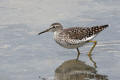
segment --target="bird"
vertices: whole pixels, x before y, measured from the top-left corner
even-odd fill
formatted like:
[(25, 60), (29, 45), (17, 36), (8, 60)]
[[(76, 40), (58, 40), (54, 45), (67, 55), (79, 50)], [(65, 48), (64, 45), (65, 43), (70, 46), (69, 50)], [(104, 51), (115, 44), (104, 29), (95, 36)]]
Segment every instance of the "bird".
[(79, 47), (81, 47), (87, 43), (94, 43), (90, 50), (89, 49), (88, 56), (91, 56), (91, 54), (97, 43), (97, 41), (93, 40), (99, 33), (109, 26), (108, 24), (98, 26), (86, 27), (77, 27), (63, 28), (63, 25), (61, 23), (57, 22), (53, 23), (52, 23), (49, 28), (37, 34), (40, 35), (43, 33), (48, 32), (52, 32), (55, 34), (53, 35), (55, 42), (56, 40), (56, 43), (65, 48), (72, 49), (76, 49), (78, 54), (77, 55), (76, 61), (77, 59), (78, 61), (80, 54)]

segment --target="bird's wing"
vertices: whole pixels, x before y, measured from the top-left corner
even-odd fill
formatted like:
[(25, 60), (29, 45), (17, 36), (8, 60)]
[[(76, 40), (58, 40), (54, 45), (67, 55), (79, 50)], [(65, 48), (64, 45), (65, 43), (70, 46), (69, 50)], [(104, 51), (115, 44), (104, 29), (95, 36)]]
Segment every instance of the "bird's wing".
[[(72, 28), (64, 29), (63, 32), (59, 33), (65, 36), (64, 36), (66, 39), (69, 39), (69, 41), (66, 42), (71, 43), (71, 41), (76, 41), (77, 43), (80, 43), (80, 42), (85, 42), (85, 41), (88, 41), (92, 39), (100, 32), (105, 29), (105, 28), (108, 27), (108, 25), (94, 26), (93, 27), (72, 27)], [(70, 41), (70, 40), (72, 40)]]
[(71, 27), (73, 28), (64, 29), (64, 31), (63, 31), (66, 36), (70, 39), (81, 40), (88, 37), (91, 37), (92, 33), (90, 36), (90, 28), (86, 28), (85, 26), (85, 28), (81, 27)]

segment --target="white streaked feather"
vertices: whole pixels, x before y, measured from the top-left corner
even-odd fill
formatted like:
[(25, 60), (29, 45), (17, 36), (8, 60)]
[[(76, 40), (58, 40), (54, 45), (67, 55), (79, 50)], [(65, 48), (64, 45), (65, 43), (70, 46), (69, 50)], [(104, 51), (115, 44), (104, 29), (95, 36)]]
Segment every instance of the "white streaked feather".
[(83, 38), (82, 41), (88, 41), (94, 38), (96, 35), (92, 35), (91, 37)]
[(83, 40), (74, 39), (70, 39), (67, 41), (71, 44), (78, 44), (83, 43), (87, 41), (91, 40), (97, 35), (93, 35), (93, 36), (86, 38), (81, 39)]

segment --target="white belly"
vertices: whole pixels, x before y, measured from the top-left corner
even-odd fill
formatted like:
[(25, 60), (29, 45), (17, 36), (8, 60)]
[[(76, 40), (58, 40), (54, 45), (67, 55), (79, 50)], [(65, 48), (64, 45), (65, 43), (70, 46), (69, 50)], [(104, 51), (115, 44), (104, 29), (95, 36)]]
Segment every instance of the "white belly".
[(56, 42), (57, 43), (61, 46), (65, 48), (72, 49), (80, 47), (84, 45), (85, 43), (85, 42), (77, 44), (71, 44), (67, 43), (64, 41), (59, 41), (55, 40)]

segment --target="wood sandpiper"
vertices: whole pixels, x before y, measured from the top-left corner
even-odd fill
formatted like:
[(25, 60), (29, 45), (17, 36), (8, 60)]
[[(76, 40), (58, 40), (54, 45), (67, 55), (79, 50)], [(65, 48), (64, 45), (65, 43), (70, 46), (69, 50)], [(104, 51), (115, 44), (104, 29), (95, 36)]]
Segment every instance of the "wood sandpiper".
[(109, 26), (107, 25), (96, 26), (90, 27), (73, 27), (65, 29), (63, 29), (63, 26), (59, 23), (54, 23), (52, 24), (51, 24), (50, 28), (43, 31), (37, 34), (39, 34), (39, 35), (46, 32), (54, 32), (54, 39), (56, 42), (57, 43), (61, 46), (65, 48), (72, 49), (77, 49), (78, 55), (77, 56), (77, 60), (78, 60), (80, 53), (79, 49), (78, 48), (82, 46), (87, 43), (91, 42), (94, 43), (94, 44), (88, 53), (88, 56), (91, 56), (91, 52), (92, 52), (97, 43), (97, 41), (93, 41), (93, 38), (97, 36), (96, 35), (107, 27)]

